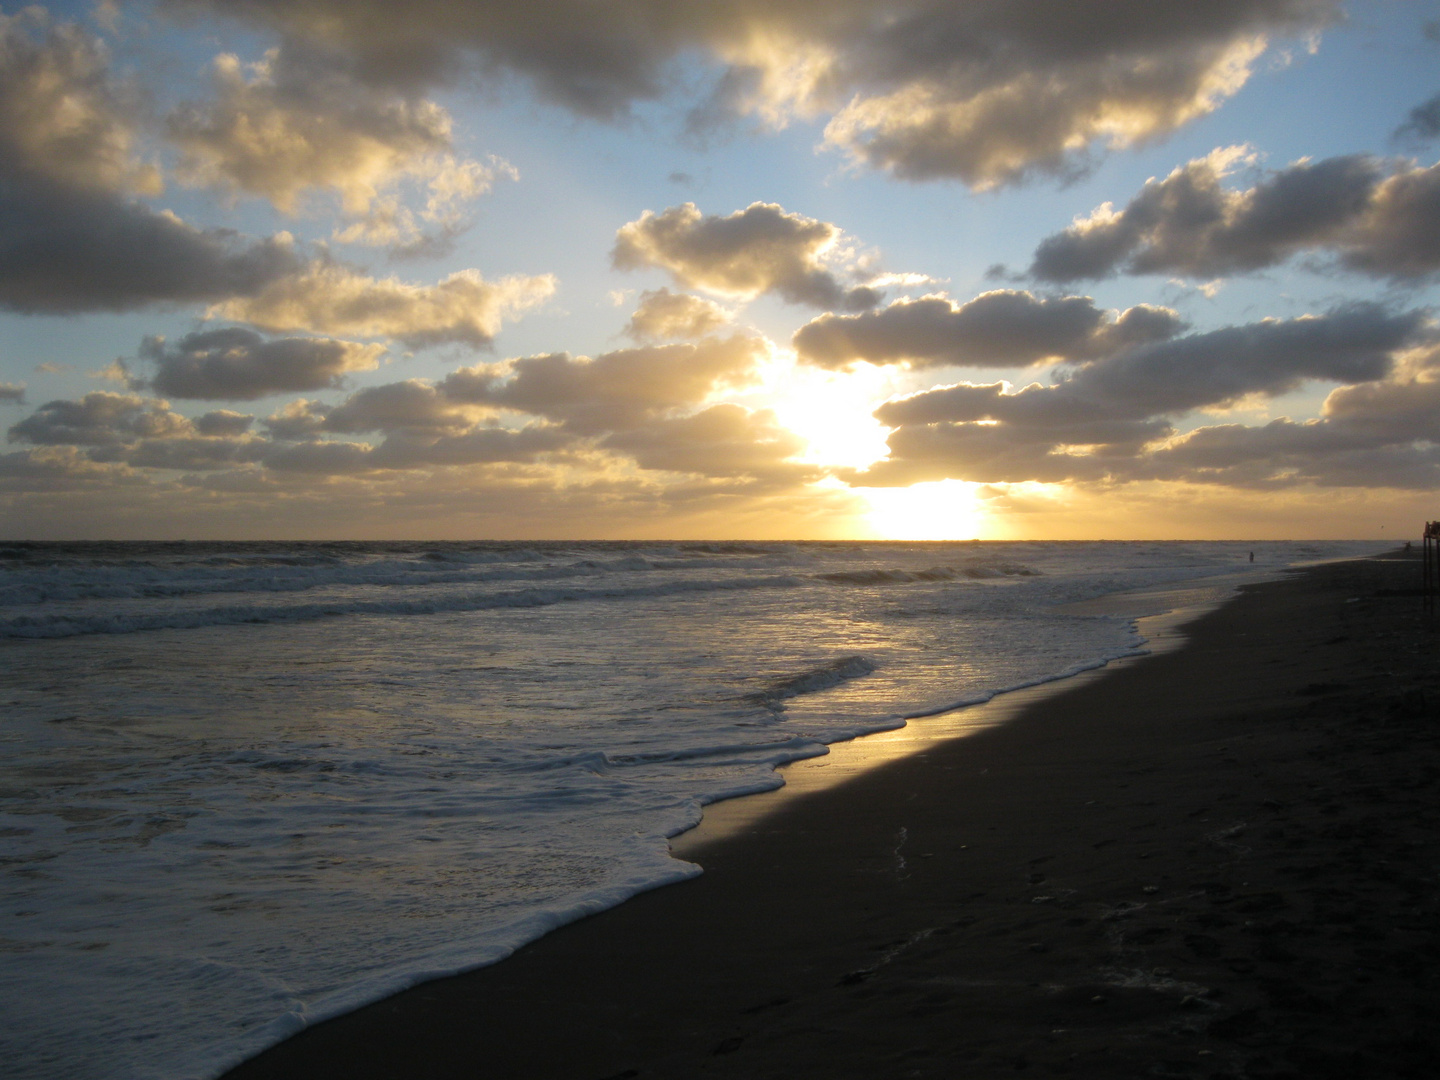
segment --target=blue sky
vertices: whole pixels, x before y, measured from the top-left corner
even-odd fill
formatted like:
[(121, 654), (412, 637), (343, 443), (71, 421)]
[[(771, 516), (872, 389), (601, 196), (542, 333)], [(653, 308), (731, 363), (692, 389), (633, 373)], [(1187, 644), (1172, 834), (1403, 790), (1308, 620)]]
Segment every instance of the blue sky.
[[(11, 537), (1406, 537), (1427, 515), (1440, 470), (1440, 346), (1432, 311), (1440, 292), (1440, 8), (1416, 1), (1224, 0), (1200, 17), (1184, 3), (927, 2), (669, 3), (463, 5), (434, 0), (404, 10), (366, 3), (174, 0), (161, 4), (1, 5), (0, 214), (0, 535)], [(1036, 260), (1042, 243), (1081, 263), (1081, 274)]]

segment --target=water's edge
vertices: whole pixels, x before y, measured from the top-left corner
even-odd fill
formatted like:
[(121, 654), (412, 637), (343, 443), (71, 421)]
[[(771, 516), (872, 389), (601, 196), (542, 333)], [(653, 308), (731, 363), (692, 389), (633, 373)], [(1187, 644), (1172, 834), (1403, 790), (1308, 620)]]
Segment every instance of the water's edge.
[(1098, 678), (1126, 663), (1183, 647), (1185, 625), (1237, 596), (1241, 585), (1280, 578), (1284, 572), (1258, 572), (1174, 582), (1162, 587), (1110, 594), (1063, 608), (1080, 615), (1126, 618), (1133, 634), (1132, 647), (1126, 651), (972, 699), (894, 718), (880, 727), (843, 738), (774, 765), (768, 785), (727, 791), (706, 802), (669, 837), (670, 874), (626, 882), (584, 897), (568, 908), (536, 911), (507, 930), (517, 943), (499, 948), (452, 968), (392, 972), (386, 979), (355, 986), (316, 1002), (302, 1013), (289, 1013), (236, 1041), (198, 1080), (214, 1080), (241, 1063), (311, 1026), (388, 998), (423, 983), (497, 964), (554, 929), (610, 909), (641, 893), (696, 877), (704, 871), (697, 861), (706, 845), (744, 830), (779, 808), (785, 801), (840, 784), (861, 772), (922, 750), (936, 742), (965, 736), (1012, 719), (1035, 700), (1069, 690), (1077, 679)]

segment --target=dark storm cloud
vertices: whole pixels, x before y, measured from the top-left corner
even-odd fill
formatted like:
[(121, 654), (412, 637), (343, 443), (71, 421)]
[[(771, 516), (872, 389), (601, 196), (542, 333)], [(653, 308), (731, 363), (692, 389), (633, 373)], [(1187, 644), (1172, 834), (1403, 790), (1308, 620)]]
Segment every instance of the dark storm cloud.
[(783, 5), (752, 0), (624, 0), (599, 6), (582, 0), (552, 0), (540, 6), (515, 0), (479, 4), (426, 0), (401, 5), (372, 0), (171, 0), (168, 7), (238, 16), (273, 29), (288, 39), (349, 57), (358, 79), (411, 91), (469, 70), (525, 78), (541, 96), (587, 117), (621, 118), (638, 102), (659, 99), (678, 83), (681, 58), (709, 57), (720, 70), (713, 97), (696, 111), (697, 124), (744, 114), (778, 125), (795, 116), (830, 116), (826, 140), (859, 161), (911, 179), (953, 178), (978, 187), (1013, 181), (1037, 171), (1072, 171), (1081, 147), (1117, 147), (1160, 136), (1211, 110), (1241, 87), (1269, 36), (1315, 33), (1341, 18), (1334, 0), (1215, 0), (1202, 6), (1187, 0), (970, 0), (794, 0)]
[(1361, 154), (1299, 163), (1271, 173), (1250, 189), (1234, 190), (1224, 186), (1223, 179), (1238, 157), (1233, 149), (1194, 160), (1159, 181), (1152, 180), (1118, 213), (1107, 207), (1040, 242), (1029, 272), (1038, 279), (1059, 282), (1108, 277), (1117, 273), (1216, 277), (1268, 268), (1306, 250), (1330, 253), (1347, 267), (1381, 277), (1420, 278), (1440, 270), (1440, 165), (1422, 168)]
[(6, 382), (0, 384), (0, 402), (8, 402), (20, 404), (24, 403), (25, 386)]
[(826, 368), (842, 368), (860, 360), (875, 364), (906, 363), (915, 368), (950, 366), (1021, 367), (1049, 360), (1090, 358), (1125, 346), (1170, 338), (1185, 325), (1172, 310), (1143, 306), (1128, 309), (1112, 320), (1087, 297), (1039, 298), (1026, 291), (999, 290), (983, 294), (961, 306), (941, 297), (899, 301), (882, 310), (853, 316), (822, 315), (797, 331), (792, 342), (801, 361)]
[(345, 373), (375, 369), (384, 350), (382, 346), (319, 338), (291, 338), (272, 340), (245, 328), (232, 327), (191, 333), (171, 345), (162, 338), (149, 338), (141, 345), (140, 356), (156, 364), (156, 373), (147, 384), (156, 391), (177, 398), (220, 400), (251, 400), (279, 393), (316, 390), (338, 386)]
[(862, 286), (847, 288), (822, 260), (840, 238), (841, 229), (831, 224), (788, 212), (778, 205), (758, 202), (727, 216), (703, 215), (692, 202), (672, 207), (657, 215), (650, 211), (619, 229), (612, 255), (613, 266), (624, 271), (654, 266), (667, 270), (680, 284), (747, 300), (770, 291), (792, 303), (860, 311), (873, 306), (882, 298), (875, 290)]

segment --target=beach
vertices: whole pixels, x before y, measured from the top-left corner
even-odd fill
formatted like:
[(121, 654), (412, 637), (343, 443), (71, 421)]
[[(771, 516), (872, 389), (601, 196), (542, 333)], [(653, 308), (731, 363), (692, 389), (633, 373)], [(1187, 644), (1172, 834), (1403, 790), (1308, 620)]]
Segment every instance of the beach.
[(1254, 587), (1183, 628), (1186, 644), (1036, 693), (1012, 719), (964, 738), (941, 740), (838, 783), (718, 804), (674, 848), (706, 872), (554, 932), (493, 967), (430, 983), (305, 1031), (227, 1074), (234, 1080), (291, 1077), (759, 1077), (1068, 1075), (1073, 1076), (1433, 1076), (1437, 894), (1440, 675), (1434, 623), (1415, 595), (1419, 560), (1401, 555), (1323, 565)]

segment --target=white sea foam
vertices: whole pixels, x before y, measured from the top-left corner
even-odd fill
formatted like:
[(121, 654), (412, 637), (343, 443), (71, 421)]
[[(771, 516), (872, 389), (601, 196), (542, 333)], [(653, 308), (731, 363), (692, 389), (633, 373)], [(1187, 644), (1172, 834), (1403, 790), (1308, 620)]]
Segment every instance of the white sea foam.
[(493, 962), (558, 925), (698, 871), (669, 857), (665, 839), (694, 824), (706, 802), (777, 786), (776, 765), (825, 751), (825, 744), (1094, 667), (1144, 647), (1127, 619), (1062, 614), (1056, 606), (1113, 592), (1244, 571), (1253, 546), (1258, 569), (1370, 550), (1371, 544), (713, 544), (124, 544), (0, 546), (0, 764), (6, 783), (0, 793), (0, 1058), (15, 1079), (206, 1078), (305, 1025), (426, 979)]

